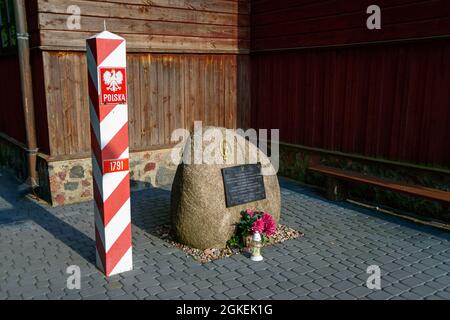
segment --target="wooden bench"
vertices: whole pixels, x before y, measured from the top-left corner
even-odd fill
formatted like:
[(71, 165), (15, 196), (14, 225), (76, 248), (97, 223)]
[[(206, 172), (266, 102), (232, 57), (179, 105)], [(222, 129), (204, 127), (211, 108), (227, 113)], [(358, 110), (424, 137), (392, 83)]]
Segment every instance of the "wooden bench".
[(310, 164), (308, 169), (312, 172), (324, 175), (328, 177), (327, 182), (327, 197), (332, 200), (341, 201), (346, 199), (346, 194), (345, 187), (341, 181), (345, 181), (370, 185), (406, 194), (420, 197), (441, 202), (448, 206), (450, 203), (450, 192), (401, 182), (391, 181), (350, 171), (326, 166), (318, 164)]

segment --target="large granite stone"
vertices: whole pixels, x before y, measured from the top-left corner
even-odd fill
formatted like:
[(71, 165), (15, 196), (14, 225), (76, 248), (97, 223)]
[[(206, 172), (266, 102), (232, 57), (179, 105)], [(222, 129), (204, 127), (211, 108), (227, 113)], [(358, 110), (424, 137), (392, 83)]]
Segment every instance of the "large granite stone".
[[(266, 199), (232, 207), (226, 208), (224, 185), (221, 169), (238, 165), (249, 163), (249, 155), (258, 156), (258, 160), (266, 170), (273, 168), (268, 158), (254, 145), (239, 135), (233, 134), (232, 138), (235, 142), (235, 148), (229, 151), (227, 160), (234, 159), (238, 148), (248, 147), (250, 151), (242, 159), (231, 164), (189, 164), (183, 163), (178, 166), (172, 187), (171, 200), (171, 214), (174, 232), (178, 241), (182, 243), (198, 249), (217, 248), (223, 248), (234, 232), (236, 224), (240, 219), (240, 212), (248, 208), (254, 210), (270, 212), (278, 222), (280, 215), (280, 192), (277, 175), (267, 175), (263, 176), (266, 194)], [(193, 145), (193, 139), (185, 146), (184, 153)], [(218, 151), (222, 157), (223, 152)], [(224, 128), (219, 128), (224, 133)], [(203, 145), (205, 149), (208, 144)]]

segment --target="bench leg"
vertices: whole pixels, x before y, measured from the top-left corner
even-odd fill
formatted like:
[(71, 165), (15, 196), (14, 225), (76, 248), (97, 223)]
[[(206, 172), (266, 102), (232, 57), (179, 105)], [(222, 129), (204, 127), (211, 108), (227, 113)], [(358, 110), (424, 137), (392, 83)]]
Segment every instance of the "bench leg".
[(326, 187), (327, 199), (331, 200), (332, 201), (345, 201), (347, 197), (346, 191), (345, 184), (337, 179), (332, 177), (327, 177)]

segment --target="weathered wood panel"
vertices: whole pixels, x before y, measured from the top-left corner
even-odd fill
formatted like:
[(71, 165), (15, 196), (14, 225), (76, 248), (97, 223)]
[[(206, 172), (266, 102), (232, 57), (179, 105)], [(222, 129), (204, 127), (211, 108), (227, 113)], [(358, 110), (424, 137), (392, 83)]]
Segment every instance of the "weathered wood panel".
[(44, 64), (45, 86), (47, 108), (47, 113), (49, 128), (50, 152), (57, 155), (68, 155), (90, 150), (90, 140), (85, 137), (89, 137), (89, 119), (88, 106), (86, 60), (83, 54), (75, 54), (62, 52), (54, 53), (43, 52)]
[[(450, 2), (446, 0), (431, 0), (427, 1), (415, 0), (380, 0), (375, 3), (369, 0), (348, 1), (350, 0), (314, 1), (305, 0), (295, 1), (290, 0), (272, 1), (261, 0), (252, 2), (252, 15), (251, 19), (252, 31), (252, 49), (259, 50), (336, 45), (404, 39), (412, 39), (435, 36), (450, 35)], [(369, 16), (366, 12), (367, 6), (377, 4), (381, 9), (381, 30), (369, 30), (366, 26), (366, 21)]]
[(49, 134), (47, 113), (46, 96), (42, 52), (38, 51), (32, 51), (31, 54), (30, 59), (32, 70), (33, 92), (33, 96), (35, 112), (35, 124), (36, 128), (37, 144), (40, 152), (49, 154), (50, 150), (49, 141)]
[[(241, 125), (238, 121), (249, 123), (250, 98), (249, 92), (238, 94), (239, 88), (249, 88), (249, 56), (234, 55), (145, 54), (128, 54), (128, 69), (129, 120), (130, 150), (134, 151), (169, 145), (172, 131), (178, 128), (192, 128), (194, 121), (199, 120), (205, 125), (218, 125), (230, 127)], [(50, 51), (43, 53), (50, 142), (50, 153), (53, 157), (88, 153), (90, 149), (89, 134), (89, 121), (86, 83), (87, 79), (85, 54), (76, 52), (67, 53)], [(237, 118), (238, 109), (242, 116), (242, 121)]]
[(410, 162), (448, 166), (450, 162), (450, 148), (446, 147), (450, 138), (450, 91), (448, 87), (450, 80), (450, 42), (446, 40), (434, 40), (406, 44), (384, 45), (344, 48), (312, 49), (254, 54), (252, 58), (252, 126), (258, 128), (279, 128), (282, 141), (331, 150)]
[[(250, 49), (249, 2), (237, 1), (179, 0), (175, 1), (161, 0), (94, 1), (80, 0), (67, 1), (55, 0), (38, 0), (38, 10), (37, 10), (39, 34), (38, 39), (34, 39), (33, 44), (51, 50), (85, 50), (84, 39), (103, 30), (105, 19), (109, 31), (119, 34), (128, 40), (128, 47), (129, 51), (174, 52), (237, 52)], [(79, 6), (81, 13), (81, 30), (69, 30), (67, 26), (69, 15), (66, 8), (71, 5)]]

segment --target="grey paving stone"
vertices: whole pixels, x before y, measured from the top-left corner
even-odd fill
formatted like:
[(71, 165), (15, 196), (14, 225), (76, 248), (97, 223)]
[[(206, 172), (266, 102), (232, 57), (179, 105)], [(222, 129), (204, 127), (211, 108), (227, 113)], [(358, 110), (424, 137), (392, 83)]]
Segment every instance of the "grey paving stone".
[(412, 277), (405, 278), (399, 282), (406, 286), (410, 288), (413, 288), (418, 286), (424, 283), (425, 281), (415, 276), (410, 276)]
[(302, 287), (302, 288), (310, 292), (312, 292), (320, 290), (322, 288), (321, 286), (314, 283), (307, 283), (300, 286)]
[(435, 281), (436, 281), (443, 284), (448, 284), (449, 286), (450, 282), (450, 275), (444, 275), (446, 276), (442, 276), (435, 279)]
[(223, 293), (227, 296), (232, 299), (233, 299), (241, 295), (245, 295), (245, 294), (249, 293), (249, 290), (241, 286), (242, 287), (237, 287), (229, 290)]
[(370, 291), (368, 288), (361, 286), (350, 289), (346, 293), (351, 295), (357, 298), (361, 298), (371, 293), (371, 289)]
[(316, 291), (308, 294), (308, 297), (315, 300), (323, 300), (333, 296), (327, 294), (320, 291)]
[(436, 281), (430, 281), (425, 283), (425, 285), (434, 289), (437, 291), (440, 291), (444, 289), (449, 287), (450, 285), (450, 284), (446, 284)]
[(399, 297), (409, 300), (419, 300), (421, 297), (418, 295), (414, 293), (410, 292), (405, 292), (403, 293), (399, 296)]
[(355, 285), (353, 282), (349, 281), (342, 281), (340, 282), (339, 282), (331, 284), (331, 287), (341, 292), (344, 292), (350, 289), (355, 287)]
[(272, 296), (271, 295), (271, 299), (276, 300), (292, 300), (296, 298), (296, 297), (297, 296), (290, 292), (284, 292), (276, 294)]
[(195, 293), (191, 293), (181, 296), (181, 299), (184, 300), (201, 300), (202, 298), (198, 295)]
[(210, 298), (216, 293), (212, 290), (208, 289), (202, 289), (195, 292), (195, 294), (196, 294), (203, 299)]
[(270, 297), (274, 294), (271, 290), (266, 289), (262, 289), (260, 290), (256, 290), (250, 293), (249, 292), (249, 297), (253, 299), (266, 299)]
[(183, 292), (177, 289), (171, 289), (157, 294), (157, 296), (158, 298), (166, 300), (171, 299), (175, 299), (180, 297), (183, 296)]
[(411, 292), (416, 294), (422, 297), (428, 296), (436, 293), (436, 289), (433, 288), (426, 285), (421, 285), (417, 287), (416, 287), (411, 290)]
[(396, 270), (392, 272), (391, 271), (388, 275), (392, 277), (397, 281), (399, 281), (412, 276), (412, 274), (402, 269), (403, 270)]
[(449, 300), (450, 298), (450, 292), (440, 291), (435, 294), (442, 299)]
[(193, 285), (197, 287), (199, 289), (203, 289), (208, 288), (212, 286), (212, 283), (209, 282), (205, 280), (201, 280), (203, 281), (194, 282)]
[(392, 296), (392, 295), (385, 291), (379, 290), (377, 290), (367, 295), (367, 298), (373, 300), (386, 300), (391, 298)]
[(296, 287), (297, 285), (289, 281), (285, 281), (277, 283), (278, 286), (285, 290), (289, 290)]
[(333, 297), (342, 292), (343, 291), (335, 289), (331, 287), (326, 287), (321, 289), (320, 288), (319, 292), (327, 297)]

